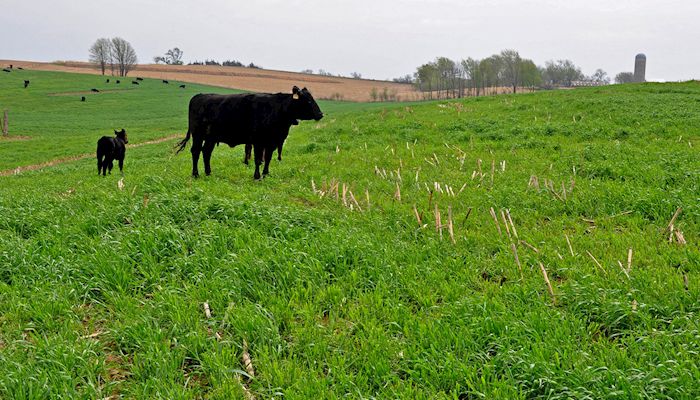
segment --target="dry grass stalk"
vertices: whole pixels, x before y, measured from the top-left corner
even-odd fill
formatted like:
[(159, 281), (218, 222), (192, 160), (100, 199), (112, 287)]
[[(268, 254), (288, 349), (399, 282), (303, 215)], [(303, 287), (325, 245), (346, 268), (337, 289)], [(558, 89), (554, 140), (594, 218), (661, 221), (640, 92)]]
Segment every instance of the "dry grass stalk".
[(204, 310), (206, 318), (209, 319), (211, 318), (211, 312), (210, 307), (208, 303), (209, 302), (204, 302), (203, 305)]
[(494, 183), (495, 169), (495, 159), (492, 159), (491, 170), (490, 185), (492, 188)]
[(524, 280), (524, 277), (520, 260), (518, 255), (517, 248), (514, 243), (511, 243), (511, 248), (513, 252), (516, 263), (517, 266), (521, 277), (521, 280)]
[(688, 274), (683, 274), (683, 278), (684, 288), (687, 292), (689, 289), (689, 279), (687, 275)]
[(567, 196), (566, 194), (567, 192), (563, 181), (561, 185), (562, 187), (562, 196), (565, 202), (567, 200)]
[(551, 282), (550, 281), (546, 270), (544, 266), (540, 261), (539, 265), (545, 281), (547, 285), (548, 289), (549, 292), (552, 298), (553, 304), (557, 305), (556, 304), (556, 299)]
[(473, 170), (473, 172), (471, 176), (471, 180), (475, 180), (474, 179), (477, 175), (477, 171), (475, 170)]
[(420, 166), (416, 171), (415, 178), (415, 182), (418, 183), (419, 181), (419, 173), (421, 169)]
[(570, 251), (571, 256), (575, 256), (575, 254), (574, 254), (570, 240), (567, 234), (565, 234), (566, 241), (569, 249)]
[(500, 237), (501, 235), (502, 237), (502, 232), (495, 212), (492, 206), (490, 209), (490, 213), (494, 221), (498, 231)]
[(505, 210), (508, 220), (510, 223), (512, 230), (513, 233), (516, 239), (520, 239), (518, 237), (517, 231), (514, 225), (508, 208)]
[(675, 235), (678, 242), (679, 243), (684, 245), (687, 244), (686, 240), (684, 237), (683, 232), (679, 230), (675, 230)]
[(442, 228), (443, 228), (441, 220), (441, 215), (440, 213), (438, 204), (436, 202), (434, 212), (435, 218), (436, 232), (439, 232), (440, 236), (440, 239), (442, 239)]
[(428, 210), (432, 207), (432, 205), (433, 191), (429, 189), (429, 193)]
[(434, 164), (426, 158), (424, 158), (424, 162), (425, 161), (432, 166), (435, 167), (435, 164)]
[(508, 237), (512, 239), (511, 233), (510, 230), (505, 214), (503, 210), (502, 209), (500, 213), (505, 226)]
[(353, 202), (359, 211), (362, 211), (362, 209), (358, 202), (357, 201), (352, 191), (348, 190), (348, 193), (352, 202)]
[(120, 178), (117, 184), (117, 185), (119, 189), (119, 190), (123, 190), (125, 186), (124, 183), (124, 178)]
[(243, 341), (243, 346), (242, 361), (245, 369), (248, 375), (252, 378), (254, 378), (255, 374), (255, 373), (250, 355), (248, 349), (248, 345), (246, 340)]
[(143, 199), (143, 207), (146, 208), (148, 207), (149, 202), (149, 198), (148, 194), (144, 194)]
[(370, 196), (367, 188), (365, 191), (365, 192), (367, 204), (367, 208), (369, 211), (371, 206), (370, 201)]
[(506, 168), (506, 161), (504, 160), (502, 160), (500, 164), (501, 168), (501, 172), (504, 173)]
[(535, 247), (524, 240), (520, 240), (519, 243), (526, 246), (527, 247), (536, 253), (539, 253), (539, 250)]
[(629, 273), (628, 270), (627, 271), (619, 260), (618, 259), (618, 264), (623, 273), (625, 274), (628, 279), (630, 279)]
[(435, 161), (436, 165), (439, 165), (439, 160), (436, 154), (434, 153), (433, 152), (433, 157)]
[(633, 252), (632, 248), (630, 248), (628, 249), (627, 268), (627, 272), (630, 272), (632, 267), (632, 260)]
[(477, 161), (477, 166), (478, 174), (483, 178), (482, 165), (482, 161), (483, 160), (479, 159)]
[(467, 184), (466, 182), (465, 182), (457, 194), (461, 194), (464, 189), (466, 188)]
[(311, 182), (312, 190), (315, 195), (318, 192), (316, 186), (316, 185), (313, 178), (312, 177)]
[(528, 183), (528, 187), (533, 187), (538, 190), (540, 190), (539, 181), (538, 177), (534, 175), (532, 175)]
[(394, 198), (399, 202), (401, 202), (401, 195), (400, 186), (398, 182), (396, 184), (396, 191), (394, 195)]
[(402, 183), (402, 178), (400, 172), (400, 168), (399, 168), (396, 170), (396, 174), (398, 181)]
[(665, 230), (670, 230), (674, 223), (676, 219), (682, 210), (682, 208), (680, 207), (678, 207), (671, 219)]
[(457, 244), (456, 243), (454, 236), (453, 223), (452, 213), (452, 209), (451, 205), (449, 206), (448, 207), (448, 230), (451, 240), (453, 244)]
[(636, 311), (637, 310), (638, 302), (635, 300), (633, 300), (631, 304), (632, 311)]
[(607, 277), (607, 272), (604, 268), (592, 254), (587, 250), (586, 251), (586, 252), (591, 258), (594, 262), (596, 266), (602, 270), (605, 274)]
[(347, 198), (347, 193), (348, 189), (346, 185), (346, 184), (343, 183), (342, 186), (342, 202), (345, 207), (348, 207)]
[(419, 227), (422, 226), (422, 220), (421, 216), (418, 211), (416, 206), (414, 203), (413, 208), (414, 216), (415, 216), (418, 223)]

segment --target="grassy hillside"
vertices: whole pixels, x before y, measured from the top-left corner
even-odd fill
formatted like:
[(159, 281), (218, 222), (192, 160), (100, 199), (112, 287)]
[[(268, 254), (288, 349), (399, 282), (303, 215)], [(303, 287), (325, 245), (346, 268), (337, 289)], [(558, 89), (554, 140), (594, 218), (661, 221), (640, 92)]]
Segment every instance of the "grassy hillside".
[[(621, 398), (690, 399), (700, 397), (700, 249), (700, 113), (700, 84), (633, 85), (407, 105), (321, 104), (328, 117), (292, 128), (283, 162), (273, 162), (270, 177), (255, 183), (251, 169), (241, 165), (242, 150), (218, 146), (212, 158), (213, 176), (191, 179), (189, 153), (173, 156), (170, 142), (127, 150), (124, 176), (97, 177), (92, 158), (0, 179), (0, 398), (245, 398), (243, 384), (258, 398)], [(72, 103), (57, 104), (46, 119), (40, 111), (54, 98), (2, 92), (3, 97), (28, 107), (18, 126), (42, 120), (36, 142), (49, 143), (59, 132), (66, 137), (44, 154), (93, 151), (78, 144), (102, 130), (100, 111), (71, 113)], [(134, 108), (129, 138), (184, 130), (187, 92), (167, 108), (159, 86), (152, 82), (152, 100)], [(30, 164), (36, 156), (7, 150), (15, 142), (0, 142), (0, 153)], [(246, 342), (256, 376), (249, 380), (241, 356)], [(77, 90), (73, 76), (54, 74), (66, 92)], [(114, 113), (131, 119), (122, 102), (115, 98)], [(71, 124), (88, 127), (78, 133), (66, 128)], [(665, 229), (680, 206), (672, 230)], [(436, 230), (437, 209), (443, 228)]]

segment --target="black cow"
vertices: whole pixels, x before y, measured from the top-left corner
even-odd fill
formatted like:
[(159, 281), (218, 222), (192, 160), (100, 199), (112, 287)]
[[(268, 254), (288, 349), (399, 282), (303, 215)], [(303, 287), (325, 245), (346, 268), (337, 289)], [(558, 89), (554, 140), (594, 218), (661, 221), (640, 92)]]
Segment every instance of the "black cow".
[(139, 81), (143, 81), (143, 78), (139, 77), (137, 77), (136, 80)]
[(169, 81), (167, 80), (163, 80), (161, 81), (165, 84), (169, 84)]
[(92, 88), (91, 91), (92, 92), (98, 93), (100, 91), (98, 89), (94, 88)]
[(6, 72), (11, 72), (11, 70), (4, 68), (3, 67), (3, 71)]
[(139, 82), (137, 81), (132, 81), (132, 84), (137, 85), (139, 85)]
[(120, 84), (120, 80), (116, 80), (116, 84)]
[(86, 100), (85, 96), (82, 96), (81, 99), (82, 103), (83, 102)]
[(110, 79), (108, 79), (110, 78), (106, 79), (106, 83), (110, 83)]
[(210, 158), (215, 145), (222, 142), (232, 147), (241, 144), (252, 144), (255, 158), (255, 167), (254, 179), (261, 179), (259, 168), (264, 156), (265, 164), (263, 175), (269, 174), (269, 165), (274, 149), (278, 148), (288, 133), (289, 128), (295, 119), (308, 120), (321, 120), (323, 114), (307, 88), (301, 89), (295, 86), (290, 94), (279, 93), (275, 94), (235, 94), (231, 95), (203, 94), (194, 95), (189, 104), (189, 125), (186, 137), (177, 146), (179, 152), (185, 148), (191, 136), (194, 141), (191, 148), (193, 168), (192, 173), (193, 177), (198, 177), (198, 163), (200, 152), (203, 153), (205, 172), (209, 176), (211, 172)]
[(23, 67), (19, 67), (16, 69), (23, 70)]
[(181, 84), (179, 87), (184, 89), (186, 86), (185, 84)]
[(127, 135), (124, 129), (120, 131), (115, 131), (115, 137), (104, 136), (97, 141), (97, 158), (98, 176), (101, 172), (104, 177), (108, 170), (110, 174), (113, 167), (113, 160), (118, 160), (119, 164), (120, 172), (123, 172), (123, 163), (125, 155), (125, 146), (128, 142)]
[(29, 86), (30, 82), (29, 80), (24, 80), (24, 88), (27, 88)]

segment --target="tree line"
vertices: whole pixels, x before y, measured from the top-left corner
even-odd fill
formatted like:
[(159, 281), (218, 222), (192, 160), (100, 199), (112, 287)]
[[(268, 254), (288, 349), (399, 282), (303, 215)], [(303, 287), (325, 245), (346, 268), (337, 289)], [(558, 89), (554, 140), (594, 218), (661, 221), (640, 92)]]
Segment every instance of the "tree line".
[(138, 61), (135, 50), (129, 42), (119, 37), (113, 38), (101, 38), (96, 40), (89, 50), (89, 57), (90, 61), (98, 65), (104, 76), (108, 67), (113, 75), (126, 76), (128, 73)]
[(538, 88), (570, 87), (579, 84), (601, 85), (611, 83), (605, 71), (598, 69), (592, 76), (585, 76), (579, 67), (569, 60), (546, 61), (545, 66), (537, 66), (532, 60), (524, 58), (515, 50), (508, 49), (481, 60), (469, 57), (458, 62), (445, 57), (438, 57), (433, 61), (419, 66), (411, 79), (410, 75), (394, 79), (395, 82), (412, 83), (429, 98), (453, 98), (501, 93), (506, 90), (514, 93), (520, 90), (534, 90)]

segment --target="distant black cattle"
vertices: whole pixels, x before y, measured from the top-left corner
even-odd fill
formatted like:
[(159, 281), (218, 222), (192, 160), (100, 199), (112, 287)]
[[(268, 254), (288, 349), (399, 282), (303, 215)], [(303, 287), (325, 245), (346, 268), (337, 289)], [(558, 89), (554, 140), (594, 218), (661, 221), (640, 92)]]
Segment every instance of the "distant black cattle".
[(189, 127), (185, 138), (177, 144), (178, 152), (182, 151), (192, 136), (193, 140), (191, 149), (193, 166), (192, 173), (194, 177), (198, 176), (198, 163), (200, 152), (203, 153), (205, 172), (208, 176), (211, 172), (210, 158), (215, 145), (222, 142), (232, 147), (241, 144), (252, 144), (255, 161), (254, 180), (261, 177), (259, 169), (264, 157), (265, 164), (263, 174), (267, 175), (272, 154), (286, 138), (290, 127), (295, 120), (321, 120), (323, 114), (307, 88), (301, 89), (295, 86), (290, 94), (279, 93), (275, 94), (236, 94), (232, 95), (202, 94), (195, 95), (189, 102)]
[(23, 70), (23, 68), (21, 67), (19, 67), (16, 69)]
[(120, 84), (120, 80), (116, 80), (116, 84)]
[(137, 85), (139, 85), (139, 82), (137, 81), (132, 81), (132, 84)]
[(187, 87), (186, 86), (185, 84), (182, 84), (178, 87), (183, 88)]
[[(288, 135), (291, 125), (298, 125), (299, 121), (295, 119), (290, 122), (290, 123), (286, 130), (286, 132), (282, 135), (277, 147), (277, 154), (278, 156), (277, 158), (280, 162), (282, 159), (282, 151), (284, 142)], [(253, 147), (252, 143), (247, 143), (245, 146), (245, 151), (243, 163), (248, 165), (251, 157), (252, 146)]]
[(97, 159), (98, 175), (102, 174), (104, 177), (109, 170), (110, 175), (113, 167), (113, 161), (118, 159), (120, 172), (123, 172), (123, 163), (125, 155), (125, 146), (128, 142), (127, 135), (124, 129), (120, 131), (115, 131), (115, 137), (104, 136), (98, 140), (96, 153)]
[(11, 63), (9, 66), (10, 69), (13, 69), (13, 65)]
[(98, 93), (100, 91), (98, 89), (94, 88), (92, 88), (91, 91), (92, 92)]
[(86, 100), (85, 96), (82, 96), (81, 99), (82, 102), (86, 101)]
[(27, 88), (29, 86), (30, 82), (29, 80), (24, 80), (24, 88)]
[(169, 84), (169, 81), (167, 80), (163, 80), (161, 81), (165, 84)]
[(137, 77), (136, 80), (139, 81), (143, 81), (143, 78)]
[(108, 79), (110, 78), (106, 79), (106, 83), (110, 83), (110, 79)]
[(3, 71), (6, 72), (11, 72), (11, 70), (9, 69), (3, 68)]

